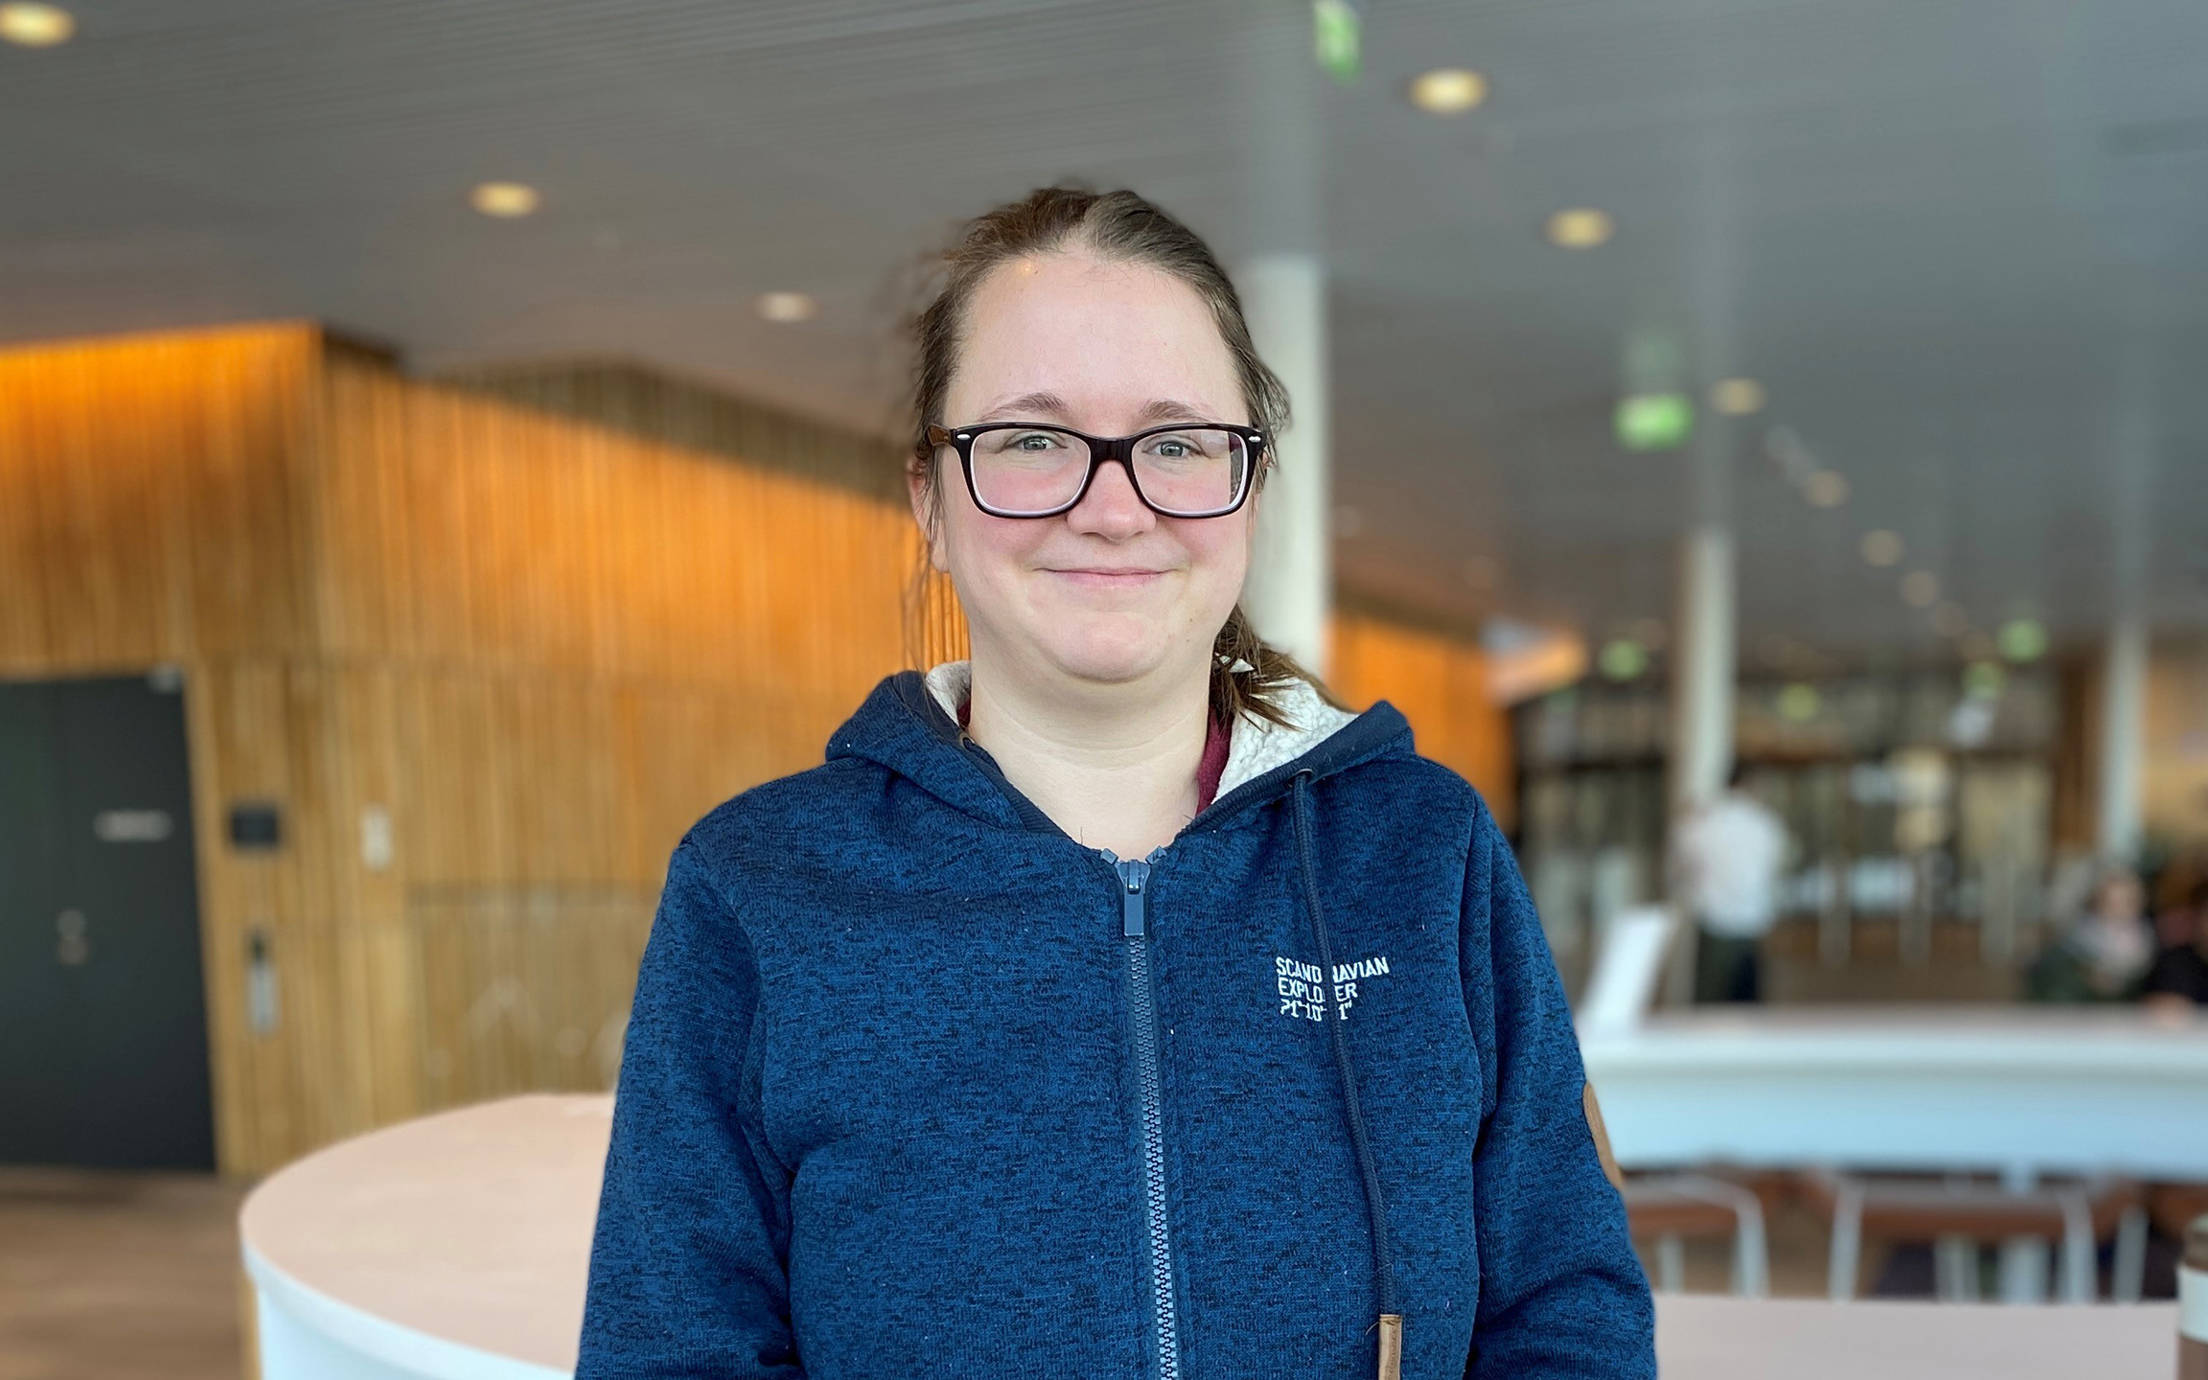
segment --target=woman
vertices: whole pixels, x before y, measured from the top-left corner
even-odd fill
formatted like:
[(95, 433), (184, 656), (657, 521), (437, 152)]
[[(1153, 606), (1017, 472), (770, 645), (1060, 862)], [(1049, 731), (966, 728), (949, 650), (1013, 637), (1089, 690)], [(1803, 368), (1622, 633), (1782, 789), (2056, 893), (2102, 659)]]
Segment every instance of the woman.
[(2154, 958), (2153, 931), (2144, 911), (2144, 890), (2137, 873), (2119, 862), (2106, 865), (2097, 880), (2087, 910), (2025, 970), (2026, 996), (2035, 1001), (2079, 1003), (2127, 1001)]
[(2173, 938), (2160, 951), (2139, 987), (2146, 1006), (2170, 1015), (2188, 1014), (2193, 1006), (2208, 1006), (2208, 878), (2193, 883), (2185, 906), (2164, 914)]
[(1257, 358), (1235, 292), (1199, 238), (1133, 193), (1050, 188), (977, 219), (949, 257), (945, 289), (920, 319), (912, 508), (971, 628), (971, 660), (888, 677), (830, 741), (824, 766), (747, 791), (702, 819), (676, 850), (634, 998), (595, 1240), (578, 1376), (1354, 1376), (1653, 1376), (1648, 1290), (1589, 1128), (1581, 1064), (1554, 967), (1509, 850), (1473, 789), (1415, 752), (1407, 725), (1385, 702), (1354, 716), (1253, 635), (1237, 607), (1284, 390)]

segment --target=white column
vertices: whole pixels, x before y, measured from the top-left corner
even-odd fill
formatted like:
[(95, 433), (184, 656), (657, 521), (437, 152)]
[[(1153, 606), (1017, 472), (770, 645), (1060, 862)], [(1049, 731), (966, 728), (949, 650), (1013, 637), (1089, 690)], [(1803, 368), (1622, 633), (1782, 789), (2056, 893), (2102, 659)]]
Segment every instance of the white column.
[(2103, 665), (2099, 749), (2098, 851), (2103, 857), (2135, 861), (2140, 842), (2145, 695), (2149, 639), (2143, 618), (2134, 611), (2119, 615), (2109, 629)]
[(1278, 468), (1268, 477), (1259, 505), (1252, 559), (1242, 603), (1261, 637), (1323, 677), (1327, 662), (1327, 636), (1331, 605), (1329, 427), (1325, 272), (1318, 254), (1264, 253), (1244, 263), (1236, 276), (1258, 353), (1286, 384), (1293, 411), (1292, 426), (1274, 441)]
[(1723, 787), (1733, 755), (1733, 694), (1736, 664), (1735, 637), (1735, 562), (1732, 535), (1723, 525), (1704, 523), (1687, 532), (1680, 541), (1671, 694), (1672, 722), (1669, 795), (1675, 807), (1704, 799)]

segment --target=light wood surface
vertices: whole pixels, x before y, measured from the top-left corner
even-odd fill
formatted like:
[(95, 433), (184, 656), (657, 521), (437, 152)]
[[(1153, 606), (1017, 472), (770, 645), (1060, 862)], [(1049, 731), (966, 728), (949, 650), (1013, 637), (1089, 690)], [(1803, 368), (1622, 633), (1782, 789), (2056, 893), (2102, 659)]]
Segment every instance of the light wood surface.
[(1664, 1296), (1658, 1300), (1659, 1372), (1668, 1380), (1982, 1380), (2091, 1380), (2095, 1377), (2138, 1377), (2155, 1380), (2174, 1371), (2177, 1310), (2174, 1304), (2064, 1306), (1744, 1300), (1721, 1296)]
[(200, 1175), (0, 1166), (0, 1376), (10, 1380), (237, 1380), (241, 1373), (241, 1298), (249, 1286), (239, 1268), (235, 1223), (243, 1194), (239, 1186)]

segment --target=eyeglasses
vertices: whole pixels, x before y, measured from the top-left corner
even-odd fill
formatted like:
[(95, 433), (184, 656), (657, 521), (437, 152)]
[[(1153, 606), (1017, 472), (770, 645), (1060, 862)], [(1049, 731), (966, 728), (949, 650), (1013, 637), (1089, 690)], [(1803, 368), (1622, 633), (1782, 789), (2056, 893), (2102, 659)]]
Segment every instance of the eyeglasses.
[(956, 447), (975, 506), (994, 517), (1043, 518), (1066, 512), (1081, 502), (1102, 462), (1122, 463), (1141, 502), (1160, 515), (1181, 518), (1217, 517), (1236, 511), (1248, 497), (1267, 443), (1258, 429), (1215, 422), (1165, 425), (1120, 438), (1099, 438), (1065, 428), (1018, 422), (994, 422), (953, 429), (931, 424), (925, 433), (930, 445)]

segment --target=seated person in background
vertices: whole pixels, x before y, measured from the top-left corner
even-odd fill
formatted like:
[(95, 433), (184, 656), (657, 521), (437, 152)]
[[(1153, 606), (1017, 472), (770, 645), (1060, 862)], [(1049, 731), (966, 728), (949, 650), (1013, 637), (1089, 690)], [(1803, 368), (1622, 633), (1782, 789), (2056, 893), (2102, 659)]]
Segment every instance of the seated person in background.
[(2087, 911), (2075, 920), (2059, 940), (2043, 951), (2026, 972), (2026, 995), (2029, 1000), (2048, 1002), (2088, 1002), (2125, 1000), (2132, 995), (2136, 984), (2153, 959), (2152, 933), (2144, 916), (2144, 892), (2138, 875), (2127, 866), (2111, 865), (2100, 875)]
[(2162, 872), (2159, 891), (2161, 904), (2154, 921), (2157, 952), (2189, 945), (2192, 941), (2196, 920), (2203, 911), (2208, 911), (2208, 852), (2198, 856), (2174, 861)]
[(2190, 913), (2191, 934), (2188, 941), (2164, 949), (2154, 962), (2140, 986), (2142, 998), (2148, 1005), (2176, 1009), (2208, 1004), (2208, 880), (2194, 885), (2186, 908)]

